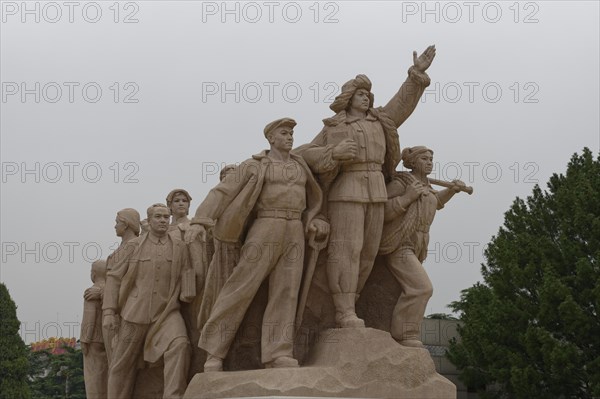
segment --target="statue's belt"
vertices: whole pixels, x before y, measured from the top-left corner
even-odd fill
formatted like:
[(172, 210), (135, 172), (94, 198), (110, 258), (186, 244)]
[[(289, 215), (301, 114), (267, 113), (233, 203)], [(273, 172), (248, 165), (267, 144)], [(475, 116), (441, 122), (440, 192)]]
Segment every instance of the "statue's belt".
[(257, 211), (257, 218), (278, 218), (290, 220), (301, 220), (302, 211), (297, 210), (281, 209), (263, 209)]
[(343, 172), (366, 171), (382, 171), (382, 165), (378, 163), (374, 162), (365, 162), (363, 163), (354, 163), (342, 165), (341, 170)]

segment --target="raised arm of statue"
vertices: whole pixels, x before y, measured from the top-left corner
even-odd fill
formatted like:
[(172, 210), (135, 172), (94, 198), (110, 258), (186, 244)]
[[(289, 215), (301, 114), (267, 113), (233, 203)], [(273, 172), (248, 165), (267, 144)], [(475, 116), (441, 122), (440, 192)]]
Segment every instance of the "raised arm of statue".
[(451, 182), (455, 185), (454, 186), (440, 191), (436, 194), (440, 203), (442, 208), (456, 193), (460, 192), (462, 188), (466, 187), (465, 183), (460, 180), (455, 180)]
[(425, 89), (430, 83), (430, 79), (426, 72), (425, 72), (431, 64), (435, 56), (436, 51), (435, 46), (431, 45), (418, 57), (413, 51), (413, 59), (414, 65), (409, 68), (407, 78), (398, 91), (387, 104), (382, 108), (385, 112), (394, 122), (397, 128), (410, 116), (416, 107)]

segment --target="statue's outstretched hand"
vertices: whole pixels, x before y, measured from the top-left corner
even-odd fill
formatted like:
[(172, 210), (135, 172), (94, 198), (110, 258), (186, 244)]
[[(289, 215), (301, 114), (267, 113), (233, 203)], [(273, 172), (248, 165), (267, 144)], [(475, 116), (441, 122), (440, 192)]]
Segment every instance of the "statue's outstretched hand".
[(405, 195), (409, 196), (408, 197), (411, 201), (415, 201), (416, 200), (422, 196), (428, 195), (429, 193), (428, 189), (420, 182), (416, 181), (415, 181), (408, 185), (407, 184)]
[(93, 286), (85, 290), (84, 295), (84, 299), (88, 301), (97, 300), (103, 299), (102, 298), (103, 289), (99, 287)]
[(455, 193), (462, 191), (462, 189), (466, 188), (466, 184), (463, 181), (459, 180), (454, 180), (452, 181), (453, 185), (451, 188)]
[(199, 237), (200, 241), (204, 242), (206, 239), (206, 232), (205, 228), (201, 225), (197, 224), (192, 224), (186, 231), (184, 237), (185, 242), (188, 244), (192, 243), (194, 241)]
[(435, 57), (436, 53), (435, 45), (431, 45), (419, 56), (417, 58), (417, 52), (413, 50), (413, 60), (414, 66), (418, 71), (423, 72), (427, 70)]

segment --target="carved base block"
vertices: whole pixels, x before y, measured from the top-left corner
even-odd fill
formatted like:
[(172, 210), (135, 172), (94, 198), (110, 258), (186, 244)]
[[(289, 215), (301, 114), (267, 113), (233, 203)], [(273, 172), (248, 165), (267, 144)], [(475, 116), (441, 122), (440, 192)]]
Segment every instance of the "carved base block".
[(456, 399), (456, 387), (447, 379), (436, 373), (434, 364), (427, 350), (400, 346), (387, 332), (367, 328), (365, 329), (332, 329), (323, 331), (304, 366), (299, 368), (250, 370), (246, 371), (200, 373), (195, 375), (188, 387), (183, 399), (204, 399), (278, 396), (346, 398), (375, 398), (396, 399), (401, 398)]
[(163, 377), (164, 371), (164, 366), (148, 368), (138, 370), (136, 379), (136, 383), (132, 399), (162, 399), (163, 395), (164, 381)]

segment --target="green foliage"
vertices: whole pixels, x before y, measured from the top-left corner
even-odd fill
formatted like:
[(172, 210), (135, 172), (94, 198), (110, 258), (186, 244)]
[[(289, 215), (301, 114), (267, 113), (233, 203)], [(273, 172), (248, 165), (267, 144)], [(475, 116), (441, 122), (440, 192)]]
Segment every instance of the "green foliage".
[(30, 385), (34, 399), (86, 399), (83, 372), (83, 356), (82, 351), (69, 347), (63, 347), (67, 351), (63, 354), (52, 354), (48, 351), (30, 352), (30, 359), (31, 366), (30, 370)]
[(16, 305), (10, 296), (7, 288), (4, 284), (0, 283), (0, 399), (12, 399), (31, 398), (30, 393), (27, 383), (27, 375), (29, 367), (27, 347), (22, 340), (19, 334), (20, 323), (16, 315)]
[(458, 318), (450, 314), (442, 313), (433, 313), (428, 315), (424, 318), (430, 319), (441, 320), (458, 320)]
[(568, 165), (566, 175), (552, 175), (546, 193), (536, 186), (526, 201), (517, 198), (505, 216), (504, 226), (492, 240), (485, 252), (487, 264), (482, 265), (483, 283), (464, 290), (460, 300), (451, 304), (453, 310), (460, 313), (463, 326), (459, 328), (461, 343), (452, 343), (447, 357), (461, 370), (461, 379), (467, 386), (480, 391), (493, 384), (496, 392), (486, 393), (482, 397), (539, 398), (591, 398), (600, 395), (600, 156), (595, 160), (587, 147), (581, 155), (575, 154)]

